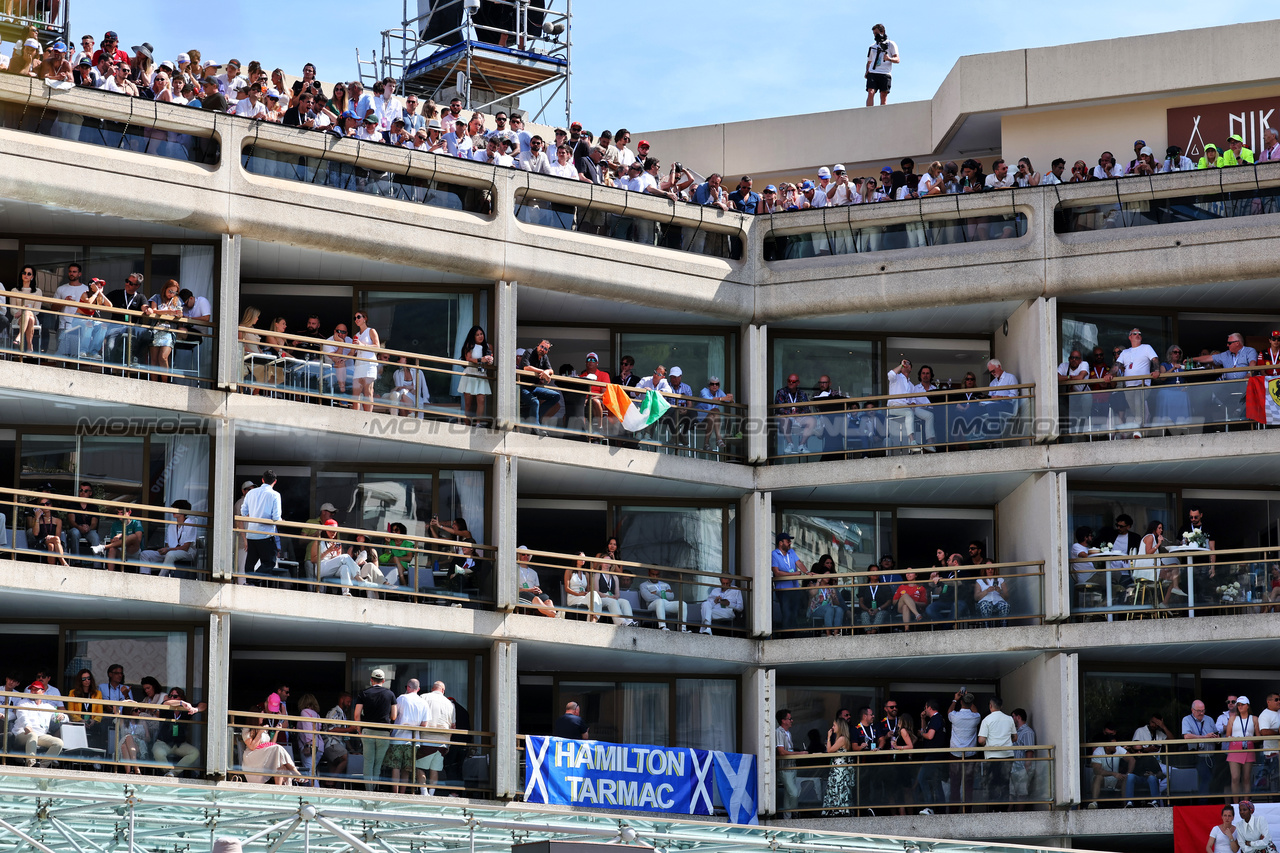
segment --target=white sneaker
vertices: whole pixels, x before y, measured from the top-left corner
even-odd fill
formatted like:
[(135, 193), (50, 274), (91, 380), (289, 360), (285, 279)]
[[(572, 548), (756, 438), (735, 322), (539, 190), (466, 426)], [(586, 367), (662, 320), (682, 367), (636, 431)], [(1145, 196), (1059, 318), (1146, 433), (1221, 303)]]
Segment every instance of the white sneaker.
[(663, 624), (660, 629), (663, 631), (670, 631), (670, 629), (667, 625)]
[(1098, 807), (1096, 802), (1091, 801), (1084, 807), (1088, 810), (1096, 810)]
[(785, 453), (789, 454), (793, 454), (797, 452), (795, 447), (792, 443), (788, 442), (785, 449)]
[(102, 545), (94, 545), (89, 549), (96, 555), (101, 555), (105, 553), (106, 547)]
[(709, 627), (705, 627), (700, 629), (699, 633), (707, 635), (712, 635), (712, 631)]

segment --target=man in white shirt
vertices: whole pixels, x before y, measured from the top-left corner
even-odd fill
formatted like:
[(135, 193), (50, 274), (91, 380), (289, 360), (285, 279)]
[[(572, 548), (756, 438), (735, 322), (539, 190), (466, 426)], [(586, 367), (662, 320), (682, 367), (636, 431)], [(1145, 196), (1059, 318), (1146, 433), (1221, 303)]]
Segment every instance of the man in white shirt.
[(216, 76), (219, 86), (219, 91), (230, 102), (234, 102), (240, 98), (239, 92), (249, 84), (239, 73), (241, 66), (238, 59), (232, 58), (227, 62), (225, 72)]
[(1104, 151), (1099, 160), (1099, 164), (1093, 169), (1092, 174), (1095, 179), (1100, 180), (1123, 177), (1126, 173), (1125, 168), (1122, 164), (1117, 163), (1113, 154), (1108, 151)]
[(884, 24), (875, 24), (872, 29), (874, 42), (868, 49), (868, 56), (864, 74), (867, 94), (866, 106), (873, 107), (875, 92), (880, 92), (880, 104), (885, 105), (891, 88), (892, 66), (900, 62), (897, 44), (887, 38)]
[[(73, 306), (60, 306), (58, 354), (75, 357), (82, 347), (79, 339), (81, 335), (72, 331), (77, 308)], [(79, 301), (82, 295), (88, 292), (88, 286), (81, 280), (82, 270), (78, 263), (70, 263), (67, 268), (68, 281), (57, 288), (55, 294), (56, 298), (75, 302)]]
[[(948, 710), (948, 718), (951, 728), (950, 745), (952, 749), (951, 755), (958, 759), (972, 759), (977, 752), (969, 748), (976, 746), (981, 716), (974, 708), (975, 698), (972, 694), (956, 691)], [(949, 769), (950, 803), (955, 805), (972, 803), (976, 762), (968, 760), (952, 761)], [(963, 805), (957, 811), (965, 811)]]
[(984, 436), (994, 438), (1002, 436), (1018, 405), (1015, 398), (1020, 394), (1017, 390), (994, 390), (1000, 388), (1019, 384), (1016, 375), (1004, 369), (1000, 360), (992, 358), (987, 365), (987, 371), (991, 375), (990, 386), (993, 390), (988, 392), (989, 399), (981, 404), (984, 416)]
[(633, 162), (637, 160), (636, 154), (630, 150), (627, 146), (630, 140), (629, 132), (625, 127), (618, 130), (614, 138), (614, 142), (617, 149), (617, 156), (620, 166), (625, 169)]
[(703, 627), (700, 632), (708, 635), (712, 634), (711, 625), (713, 620), (732, 620), (743, 612), (744, 606), (741, 591), (732, 585), (734, 580), (730, 577), (721, 577), (719, 587), (709, 591), (701, 607)]
[(57, 757), (63, 749), (63, 740), (48, 733), (56, 709), (54, 705), (44, 700), (45, 684), (38, 679), (30, 685), (27, 692), (33, 695), (31, 699), (19, 700), (14, 710), (14, 720), (11, 731), (15, 738), (18, 746), (23, 748), (27, 756), (27, 766), (36, 766), (37, 749), (46, 749), (46, 758), (51, 759)]
[(822, 208), (828, 206), (828, 199), (826, 194), (811, 181), (807, 180), (801, 184), (801, 192), (804, 199), (801, 203), (801, 209), (816, 208)]
[(887, 394), (895, 396), (887, 401), (887, 421), (889, 442), (891, 446), (909, 445), (915, 448), (917, 444), (915, 433), (916, 410), (913, 397), (896, 397), (898, 395), (908, 395), (913, 393), (915, 389), (909, 378), (912, 366), (910, 360), (904, 358), (901, 363), (887, 373)]
[[(1141, 779), (1145, 777), (1149, 787), (1153, 787), (1152, 794), (1159, 794), (1159, 783), (1166, 775), (1157, 755), (1161, 750), (1157, 742), (1166, 740), (1173, 735), (1164, 723), (1162, 714), (1156, 712), (1150, 716), (1148, 724), (1137, 728), (1133, 733), (1131, 740), (1144, 742), (1144, 745), (1131, 747), (1129, 751), (1136, 756), (1132, 771)], [(1159, 803), (1153, 799), (1150, 805), (1155, 806)]]
[(1041, 178), (1040, 185), (1045, 186), (1054, 185), (1063, 183), (1062, 176), (1065, 169), (1066, 161), (1062, 158), (1056, 158), (1052, 162), (1050, 171), (1045, 173)]
[(985, 186), (988, 190), (1008, 188), (1013, 186), (1015, 182), (1015, 177), (1009, 173), (1008, 165), (1005, 160), (1002, 158), (996, 160), (993, 166), (992, 174), (987, 175), (985, 182)]
[(205, 296), (198, 296), (188, 289), (182, 289), (179, 294), (179, 298), (184, 302), (184, 316), (189, 319), (207, 321), (211, 320), (212, 310), (210, 301)]
[(640, 584), (639, 595), (644, 608), (655, 615), (660, 624), (661, 630), (666, 631), (671, 629), (667, 622), (669, 616), (678, 616), (680, 632), (688, 632), (686, 604), (683, 600), (679, 600), (669, 584), (660, 578), (660, 569), (651, 567), (648, 571), (648, 578)]
[[(174, 523), (165, 526), (165, 546), (157, 550), (144, 550), (141, 554), (141, 559), (148, 563), (163, 563), (166, 567), (159, 573), (161, 577), (169, 577), (178, 562), (191, 563), (196, 555), (194, 549), (197, 538), (197, 525), (191, 523), (186, 513), (191, 507), (189, 502), (183, 499), (177, 499), (172, 505)], [(151, 570), (147, 565), (140, 568), (140, 574), (150, 574)]]
[(1130, 771), (1134, 760), (1123, 746), (1113, 745), (1118, 738), (1114, 726), (1107, 724), (1104, 728), (1102, 739), (1107, 742), (1106, 746), (1095, 747), (1091, 756), (1092, 782), (1092, 797), (1086, 808), (1095, 810), (1104, 790), (1114, 794), (1123, 792), (1127, 798), (1131, 798), (1136, 778)]
[(246, 537), (247, 551), (245, 573), (252, 574), (256, 571), (264, 575), (273, 575), (276, 571), (276, 526), (273, 522), (281, 520), (281, 496), (273, 488), (277, 478), (272, 470), (268, 469), (263, 473), (260, 486), (252, 490), (245, 496), (242, 510), (244, 517), (265, 520), (246, 523)]
[[(1116, 361), (1125, 378), (1124, 383), (1124, 393), (1130, 418), (1141, 425), (1146, 423), (1147, 393), (1144, 388), (1151, 385), (1151, 380), (1160, 376), (1160, 364), (1158, 356), (1151, 346), (1142, 342), (1143, 335), (1139, 328), (1134, 328), (1128, 333), (1129, 347), (1121, 351)], [(1134, 431), (1133, 438), (1142, 438), (1141, 431)]]
[[(1017, 726), (1012, 717), (1002, 712), (1002, 700), (998, 697), (992, 697), (989, 701), (989, 715), (983, 719), (978, 732), (978, 745), (988, 747), (1011, 747), (1017, 736)], [(1003, 802), (1009, 800), (1009, 773), (1010, 763), (1003, 761), (991, 761), (987, 766), (987, 789), (989, 799), (994, 802)], [(988, 749), (984, 754), (986, 759), (1002, 759), (1014, 757), (1015, 752), (1011, 749)]]
[(391, 125), (394, 120), (401, 117), (403, 112), (403, 105), (395, 93), (396, 85), (394, 78), (388, 77), (374, 85), (374, 95), (370, 100), (370, 105), (377, 116), (379, 130), (385, 132), (391, 129)]
[(577, 170), (572, 161), (572, 150), (567, 143), (554, 147), (555, 161), (550, 164), (550, 175), (572, 180), (580, 180)]
[(523, 144), (522, 151), (518, 163), (521, 169), (532, 173), (548, 175), (552, 174), (551, 164), (544, 150), (545, 144), (540, 135), (533, 135), (528, 142)]
[(916, 419), (922, 422), (924, 426), (925, 452), (936, 452), (936, 448), (932, 446), (935, 441), (935, 429), (934, 425), (935, 413), (930, 406), (930, 399), (923, 394), (937, 390), (937, 386), (933, 382), (934, 375), (931, 366), (925, 365), (918, 370), (918, 377), (920, 381), (913, 385), (913, 391), (920, 395), (911, 400), (917, 405), (914, 410)]
[[(383, 762), (384, 771), (390, 767), (393, 793), (411, 793), (411, 786), (415, 776), (416, 752), (419, 734), (416, 730), (422, 726), (428, 715), (428, 708), (419, 693), (420, 682), (412, 677), (406, 684), (404, 693), (396, 699), (397, 711), (394, 722), (403, 727), (393, 730), (391, 743)], [(399, 785), (402, 769), (405, 774), (405, 785)]]
[(1191, 171), (1195, 169), (1195, 165), (1192, 160), (1182, 155), (1181, 150), (1177, 145), (1170, 145), (1166, 151), (1166, 157), (1159, 171), (1163, 173), (1182, 171)]
[[(433, 683), (431, 691), (420, 698), (425, 713), (420, 725), (432, 729), (456, 729), (456, 712), (453, 702), (445, 695), (446, 685), (441, 680)], [(443, 755), (448, 748), (449, 736), (434, 732), (422, 734), (424, 750), (430, 753), (416, 760), (418, 784), (428, 783), (429, 787), (424, 793), (434, 794), (434, 787), (437, 783), (439, 771), (443, 768)], [(429, 782), (426, 776), (429, 772)]]
[[(1090, 373), (1089, 365), (1083, 361), (1082, 354), (1079, 349), (1071, 349), (1068, 360), (1061, 363), (1058, 368), (1059, 388), (1061, 392), (1085, 392), (1090, 389), (1087, 383)], [(1090, 416), (1092, 409), (1092, 396), (1082, 393), (1073, 393), (1067, 399), (1068, 420), (1065, 429), (1070, 433), (1079, 433), (1088, 431), (1090, 424)]]
[[(1280, 734), (1280, 693), (1273, 693), (1267, 695), (1265, 702), (1266, 708), (1258, 716), (1258, 733), (1264, 735), (1275, 735)], [(1276, 777), (1280, 768), (1280, 763), (1277, 759), (1280, 748), (1280, 739), (1272, 737), (1263, 741), (1263, 760), (1269, 771), (1270, 789), (1273, 793), (1280, 789), (1280, 780)]]
[(234, 115), (257, 120), (265, 120), (267, 113), (265, 105), (262, 99), (262, 86), (261, 82), (256, 82), (248, 87), (246, 97), (236, 102), (234, 108), (230, 111)]
[(783, 708), (776, 713), (777, 726), (774, 733), (774, 745), (777, 758), (777, 773), (784, 790), (783, 807), (784, 817), (788, 817), (787, 812), (797, 807), (800, 792), (793, 757), (808, 754), (804, 749), (795, 750), (790, 730), (795, 722), (789, 709)]
[(847, 170), (843, 164), (836, 164), (832, 170), (834, 177), (827, 189), (826, 194), (829, 206), (845, 206), (854, 204), (857, 196), (854, 183), (847, 175)]

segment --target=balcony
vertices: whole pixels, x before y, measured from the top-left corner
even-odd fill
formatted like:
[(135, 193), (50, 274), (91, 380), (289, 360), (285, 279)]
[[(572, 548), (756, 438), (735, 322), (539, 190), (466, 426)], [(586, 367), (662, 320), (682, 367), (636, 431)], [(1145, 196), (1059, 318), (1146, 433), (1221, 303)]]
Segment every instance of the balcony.
[[(1256, 802), (1278, 802), (1280, 796), (1269, 776), (1258, 771), (1269, 765), (1263, 756), (1264, 748), (1259, 741), (1233, 741), (1224, 737), (1214, 737), (1214, 720), (1206, 715), (1204, 724), (1210, 736), (1202, 739), (1173, 738), (1143, 741), (1110, 738), (1081, 744), (1082, 796), (1086, 808), (1122, 808), (1127, 804), (1172, 806), (1210, 803), (1210, 793), (1232, 799), (1248, 798)], [(1246, 754), (1248, 763), (1231, 765), (1226, 762), (1228, 747), (1234, 755)], [(1176, 734), (1181, 730), (1171, 719), (1168, 727)], [(1239, 770), (1236, 774), (1228, 773), (1229, 768)]]

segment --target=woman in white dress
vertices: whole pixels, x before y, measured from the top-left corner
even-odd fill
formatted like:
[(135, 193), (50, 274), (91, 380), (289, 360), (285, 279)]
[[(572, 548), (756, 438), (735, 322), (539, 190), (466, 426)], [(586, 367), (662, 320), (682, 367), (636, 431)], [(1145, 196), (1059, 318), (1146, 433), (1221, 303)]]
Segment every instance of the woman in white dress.
[(588, 622), (594, 623), (598, 621), (601, 608), (600, 597), (596, 591), (595, 574), (588, 569), (586, 554), (580, 551), (574, 567), (565, 571), (563, 580), (566, 593), (567, 606), (585, 606), (588, 611)]
[(398, 406), (398, 415), (403, 416), (415, 415), (422, 418), (421, 407), (429, 403), (430, 399), (421, 370), (410, 366), (408, 356), (401, 355), (399, 359), (399, 366), (393, 374), (393, 388), (390, 399)]
[(151, 379), (163, 382), (170, 381), (169, 373), (175, 339), (173, 325), (183, 317), (184, 306), (179, 296), (180, 286), (178, 281), (170, 279), (164, 287), (156, 305), (144, 304), (143, 309), (144, 315), (155, 320), (152, 344), (149, 351), (149, 362), (151, 366), (162, 368), (163, 372), (151, 374)]
[[(378, 362), (375, 353), (368, 350), (352, 350), (354, 357), (353, 389), (356, 399), (355, 410), (372, 412), (374, 383), (378, 373)], [(354, 343), (369, 347), (380, 347), (380, 341), (376, 330), (368, 326), (368, 319), (365, 311), (358, 311), (353, 319), (355, 328)]]
[(459, 358), (469, 363), (459, 383), (459, 390), (463, 398), (463, 422), (469, 424), (482, 422), (485, 414), (487, 398), (492, 392), (490, 381), (484, 368), (492, 366), (495, 359), (483, 329), (477, 325), (472, 327), (463, 343)]

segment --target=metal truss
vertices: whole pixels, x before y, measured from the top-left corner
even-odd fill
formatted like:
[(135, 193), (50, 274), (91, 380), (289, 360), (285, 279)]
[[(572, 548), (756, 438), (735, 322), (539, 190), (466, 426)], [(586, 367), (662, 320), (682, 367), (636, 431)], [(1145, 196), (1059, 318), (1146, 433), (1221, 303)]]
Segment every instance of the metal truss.
[(236, 784), (136, 784), (94, 774), (11, 772), (0, 775), (0, 853), (210, 853), (217, 839), (237, 839), (246, 853), (431, 853), (450, 851), (509, 851), (513, 844), (545, 840), (574, 840), (636, 845), (666, 852), (732, 853), (755, 850), (839, 853), (926, 853), (1048, 851), (1055, 848), (871, 836), (781, 828), (660, 819), (650, 816), (568, 811), (547, 807), (382, 795), (373, 800), (311, 788), (276, 789)]

